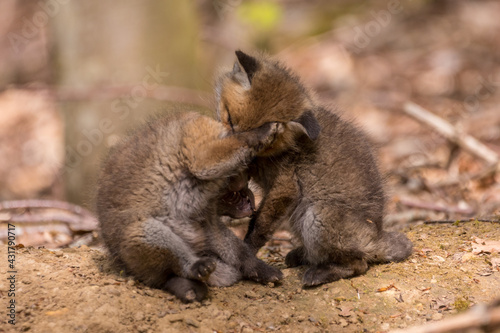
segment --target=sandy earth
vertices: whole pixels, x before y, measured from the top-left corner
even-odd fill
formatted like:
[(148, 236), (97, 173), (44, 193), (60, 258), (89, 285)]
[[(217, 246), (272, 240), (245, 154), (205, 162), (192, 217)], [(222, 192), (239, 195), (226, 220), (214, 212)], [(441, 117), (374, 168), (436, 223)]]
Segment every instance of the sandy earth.
[[(6, 259), (0, 261), (2, 310), (1, 332), (249, 332), (279, 331), (286, 332), (362, 331), (375, 332), (408, 327), (449, 317), (479, 302), (488, 302), (500, 297), (500, 255), (491, 249), (497, 247), (500, 239), (500, 225), (493, 223), (468, 222), (455, 225), (415, 225), (405, 231), (416, 247), (413, 254), (406, 262), (373, 266), (366, 275), (347, 280), (342, 280), (312, 289), (301, 289), (300, 278), (304, 268), (285, 269), (283, 251), (260, 250), (259, 257), (283, 270), (285, 278), (281, 285), (266, 286), (244, 281), (227, 288), (211, 288), (207, 299), (200, 304), (183, 304), (166, 292), (149, 288), (129, 277), (122, 276), (110, 264), (104, 252), (86, 247), (58, 250), (27, 247), (17, 249), (15, 265), (17, 270), (15, 285), (16, 326), (6, 323), (9, 286)], [(8, 250), (3, 244), (1, 254)]]

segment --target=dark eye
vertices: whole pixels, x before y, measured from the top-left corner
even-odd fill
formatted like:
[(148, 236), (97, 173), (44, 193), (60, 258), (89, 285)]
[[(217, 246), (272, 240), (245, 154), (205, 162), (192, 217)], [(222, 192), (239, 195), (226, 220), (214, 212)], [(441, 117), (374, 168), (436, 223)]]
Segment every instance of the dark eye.
[(234, 129), (233, 123), (232, 122), (231, 115), (227, 106), (226, 104), (225, 108), (228, 115), (228, 122), (230, 126), (233, 133), (235, 132)]

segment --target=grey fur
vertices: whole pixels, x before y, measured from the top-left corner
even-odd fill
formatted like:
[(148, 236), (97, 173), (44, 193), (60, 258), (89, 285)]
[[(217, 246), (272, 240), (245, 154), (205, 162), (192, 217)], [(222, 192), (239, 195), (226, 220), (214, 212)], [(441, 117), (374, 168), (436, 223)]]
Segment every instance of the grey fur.
[[(234, 129), (244, 131), (260, 126), (267, 122), (283, 122), (285, 129), (269, 150), (260, 153), (250, 167), (250, 175), (264, 190), (263, 200), (256, 215), (252, 219), (245, 240), (255, 252), (264, 244), (283, 221), (289, 221), (292, 231), (300, 243), (299, 247), (291, 251), (286, 258), (286, 264), (291, 267), (302, 265), (310, 266), (304, 275), (302, 284), (312, 286), (365, 273), (369, 264), (404, 260), (412, 253), (412, 244), (403, 234), (387, 232), (383, 227), (385, 198), (383, 184), (374, 155), (374, 150), (365, 135), (352, 124), (318, 104), (296, 76), (279, 63), (265, 56), (254, 56), (258, 66), (251, 65), (252, 76), (250, 88), (231, 72), (224, 73), (217, 81), (217, 103), (219, 120), (227, 126), (229, 116)], [(240, 65), (246, 71), (245, 64), (240, 61)]]
[(262, 282), (277, 281), (282, 278), (281, 272), (257, 259), (243, 242), (222, 223), (217, 213), (220, 200), (227, 188), (232, 188), (231, 179), (236, 179), (239, 187), (246, 185), (239, 177), (258, 151), (272, 142), (280, 128), (277, 124), (269, 124), (245, 133), (231, 135), (215, 120), (193, 113), (179, 113), (152, 122), (137, 131), (112, 149), (106, 161), (98, 184), (97, 209), (103, 239), (112, 256), (130, 273), (150, 286), (168, 290), (185, 302), (203, 299), (208, 291), (205, 283), (214, 286), (228, 286), (244, 278)]

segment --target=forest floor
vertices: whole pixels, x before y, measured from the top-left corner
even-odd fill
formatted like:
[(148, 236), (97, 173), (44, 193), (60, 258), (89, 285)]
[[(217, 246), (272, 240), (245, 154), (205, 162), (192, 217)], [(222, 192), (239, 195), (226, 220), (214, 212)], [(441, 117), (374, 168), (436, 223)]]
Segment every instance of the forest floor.
[[(497, 220), (500, 216), (500, 170), (489, 172), (489, 161), (474, 151), (448, 139), (441, 132), (410, 117), (404, 110), (406, 102), (414, 102), (443, 119), (463, 135), (473, 136), (493, 151), (496, 157), (500, 155), (500, 38), (499, 1), (404, 1), (402, 12), (393, 15), (388, 26), (380, 26), (380, 33), (366, 40), (366, 45), (360, 45), (356, 32), (373, 26), (377, 21), (372, 13), (387, 9), (387, 1), (380, 1), (363, 11), (364, 15), (346, 15), (347, 20), (338, 20), (330, 30), (294, 44), (279, 45), (277, 56), (295, 71), (325, 105), (338, 105), (345, 118), (352, 119), (364, 129), (379, 148), (378, 155), (382, 172), (386, 175), (388, 200), (386, 222), (387, 228), (401, 228), (414, 243), (414, 254), (403, 262), (373, 266), (365, 275), (335, 282), (311, 289), (303, 289), (301, 283), (304, 267), (286, 269), (283, 256), (291, 249), (287, 234), (279, 235), (258, 253), (261, 258), (284, 271), (284, 281), (277, 286), (260, 285), (246, 280), (226, 288), (212, 288), (203, 303), (183, 304), (167, 292), (149, 288), (120, 272), (110, 264), (94, 229), (81, 237), (83, 228), (74, 233), (66, 225), (46, 222), (39, 225), (34, 223), (16, 224), (16, 243), (27, 245), (17, 247), (15, 258), (15, 297), (9, 296), (11, 285), (7, 257), (0, 258), (1, 332), (284, 332), (383, 332), (442, 322), (481, 303), (490, 303), (500, 298), (500, 229), (498, 223), (472, 222), (441, 224), (422, 224), (430, 220), (467, 220), (471, 218)], [(4, 227), (14, 217), (40, 213), (37, 209), (0, 209), (0, 221)], [(16, 302), (16, 326), (6, 324), (8, 309), (4, 306), (12, 299)], [(34, 177), (24, 176), (19, 187), (32, 184)], [(0, 241), (7, 242), (7, 228), (1, 228)], [(296, 26), (295, 11), (290, 11), (290, 23)], [(0, 253), (7, 254), (7, 246), (0, 244)], [(314, 6), (313, 0), (300, 2)], [(16, 127), (15, 132), (26, 134)], [(47, 215), (56, 216), (52, 210)]]
[[(283, 283), (273, 286), (244, 281), (228, 288), (210, 288), (208, 298), (201, 303), (184, 304), (165, 291), (149, 288), (129, 277), (123, 276), (110, 264), (105, 252), (85, 246), (57, 250), (29, 247), (18, 247), (16, 255), (16, 279), (15, 283), (16, 325), (2, 325), (0, 332), (221, 332), (320, 332), (331, 331), (360, 332), (381, 332), (418, 325), (453, 316), (478, 303), (487, 303), (500, 297), (500, 260), (499, 249), (500, 229), (496, 223), (475, 222), (449, 224), (422, 224), (409, 227), (404, 231), (414, 243), (414, 254), (404, 262), (372, 266), (365, 275), (347, 280), (342, 280), (311, 289), (303, 289), (300, 280), (303, 268), (285, 268), (283, 247), (269, 247), (262, 249), (258, 256), (283, 270), (285, 277)], [(7, 280), (0, 281), (0, 293), (5, 300), (10, 286)], [(1, 262), (0, 274), (6, 277), (8, 268)], [(1, 253), (7, 253), (4, 245)]]

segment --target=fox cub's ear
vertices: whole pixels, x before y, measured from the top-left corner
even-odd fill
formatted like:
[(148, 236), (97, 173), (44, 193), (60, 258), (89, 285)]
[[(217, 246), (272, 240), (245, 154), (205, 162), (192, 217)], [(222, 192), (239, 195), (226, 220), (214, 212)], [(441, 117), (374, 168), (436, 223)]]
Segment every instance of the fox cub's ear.
[(234, 64), (232, 73), (235, 80), (248, 90), (251, 85), (252, 80), (256, 72), (259, 68), (259, 65), (256, 59), (238, 50), (235, 52), (238, 60)]
[(301, 124), (302, 129), (308, 137), (312, 140), (316, 140), (320, 133), (321, 128), (317, 120), (314, 116), (312, 112), (309, 110), (303, 113), (299, 118), (293, 121), (292, 122), (292, 123), (296, 123), (297, 125)]

